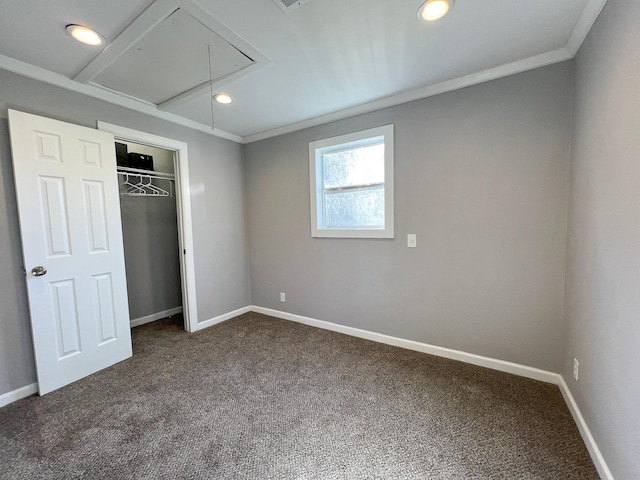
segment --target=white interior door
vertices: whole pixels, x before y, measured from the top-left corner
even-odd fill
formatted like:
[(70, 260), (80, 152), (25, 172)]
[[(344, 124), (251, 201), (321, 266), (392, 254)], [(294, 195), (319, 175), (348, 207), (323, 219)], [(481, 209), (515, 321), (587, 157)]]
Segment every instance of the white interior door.
[(9, 110), (9, 123), (17, 197), (39, 389), (42, 395), (130, 357), (132, 352), (114, 143), (113, 134), (16, 111)]

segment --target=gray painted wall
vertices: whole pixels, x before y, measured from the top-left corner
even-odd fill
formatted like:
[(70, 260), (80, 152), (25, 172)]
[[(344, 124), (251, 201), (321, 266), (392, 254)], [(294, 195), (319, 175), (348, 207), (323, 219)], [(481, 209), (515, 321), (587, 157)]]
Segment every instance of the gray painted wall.
[[(130, 318), (134, 319), (168, 310), (182, 305), (181, 282), (176, 203), (176, 197), (143, 197), (121, 196), (120, 198)], [(154, 156), (154, 171), (173, 173), (174, 153), (167, 150), (125, 142), (128, 146), (129, 151)], [(163, 188), (167, 188), (168, 182), (159, 180), (158, 185)]]
[[(576, 68), (564, 327), (562, 322), (570, 140), (572, 63), (561, 64), (245, 146), (247, 220), (253, 304), (562, 372), (616, 479), (632, 479), (640, 470), (640, 402), (639, 297), (636, 291), (640, 283), (639, 168), (640, 94), (636, 80), (640, 74), (640, 3), (610, 0), (577, 57)], [(245, 247), (245, 190), (241, 146), (0, 70), (0, 259), (0, 395), (35, 381), (6, 118), (8, 107), (93, 127), (98, 119), (189, 142), (200, 321), (249, 304), (249, 275)], [(307, 142), (388, 123), (396, 124), (396, 240), (316, 239), (310, 238)], [(572, 358), (581, 359), (581, 380), (572, 381)], [(406, 233), (418, 233), (418, 249), (406, 249)], [(287, 303), (278, 302), (279, 291), (287, 292)]]
[(0, 389), (0, 395), (35, 382), (35, 377), (22, 264), (6, 117), (7, 107), (95, 128), (97, 119), (185, 142), (189, 145), (189, 164), (190, 174), (199, 322), (248, 305), (250, 300), (245, 224), (244, 183), (241, 145), (182, 127), (110, 104), (0, 70), (0, 163), (2, 179), (0, 195), (0, 250), (3, 266), (0, 270)]
[[(574, 135), (571, 165), (571, 187), (567, 260), (565, 351), (562, 372), (615, 478), (619, 480), (640, 479), (640, 135), (640, 1), (609, 0), (577, 56), (575, 66)], [(572, 377), (572, 363), (574, 356), (580, 360), (580, 379), (576, 383)]]
[[(252, 304), (554, 371), (560, 368), (569, 163), (572, 65), (568, 62), (248, 145), (245, 149), (252, 297)], [(395, 124), (395, 240), (379, 240), (310, 238), (308, 142), (390, 123)], [(406, 248), (406, 234), (417, 233), (418, 249)], [(279, 302), (279, 291), (288, 294), (286, 303)]]

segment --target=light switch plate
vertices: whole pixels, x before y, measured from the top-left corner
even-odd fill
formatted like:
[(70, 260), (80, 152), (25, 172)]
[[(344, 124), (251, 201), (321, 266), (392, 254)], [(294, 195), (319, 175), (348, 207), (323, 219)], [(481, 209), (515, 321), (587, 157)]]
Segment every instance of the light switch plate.
[(407, 237), (407, 247), (412, 248), (416, 248), (417, 246), (417, 235), (415, 234), (408, 234)]

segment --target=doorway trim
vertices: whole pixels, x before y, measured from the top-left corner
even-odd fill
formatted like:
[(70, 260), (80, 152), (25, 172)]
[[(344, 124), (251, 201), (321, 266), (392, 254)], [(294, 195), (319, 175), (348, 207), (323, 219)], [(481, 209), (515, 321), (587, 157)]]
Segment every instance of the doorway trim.
[(181, 253), (180, 257), (181, 279), (183, 302), (184, 328), (187, 332), (194, 332), (198, 330), (198, 321), (196, 295), (195, 270), (191, 206), (191, 198), (188, 163), (188, 147), (186, 143), (160, 136), (104, 122), (98, 120), (97, 129), (112, 133), (116, 140), (126, 141), (169, 150), (174, 152), (174, 168), (176, 179), (176, 190), (179, 246)]

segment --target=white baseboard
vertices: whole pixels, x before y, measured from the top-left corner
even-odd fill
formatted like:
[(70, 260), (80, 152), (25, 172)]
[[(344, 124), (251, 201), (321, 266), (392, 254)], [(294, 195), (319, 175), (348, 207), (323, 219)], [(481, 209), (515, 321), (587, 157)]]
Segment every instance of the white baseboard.
[(517, 375), (557, 385), (560, 381), (560, 376), (556, 373), (510, 362), (465, 352), (400, 338), (316, 319), (262, 307), (256, 306), (251, 306), (251, 311), (316, 327), (403, 348), (463, 362)]
[(0, 395), (0, 408), (27, 397), (37, 393), (38, 391), (38, 383), (34, 383), (29, 385), (25, 386), (4, 394)]
[(607, 480), (613, 480), (614, 478), (606, 463), (602, 454), (596, 443), (578, 406), (568, 386), (563, 377), (560, 378), (559, 388), (576, 424), (590, 454), (592, 460), (601, 478)]
[(171, 309), (159, 312), (149, 315), (130, 320), (130, 324), (131, 328), (145, 324), (180, 313), (183, 311), (183, 307), (179, 306)]
[(198, 331), (228, 320), (235, 317), (251, 311), (251, 306), (247, 306), (236, 310), (226, 313), (205, 321), (197, 323), (197, 324), (193, 332)]
[[(608, 480), (614, 479), (566, 382), (560, 374), (501, 360), (405, 339), (378, 333), (267, 308), (252, 305), (229, 312), (197, 324), (196, 331), (212, 326), (251, 311), (299, 323), (382, 343), (438, 356), (492, 369), (558, 385), (562, 395), (585, 443), (594, 464), (601, 478)], [(16, 401), (38, 392), (37, 382), (7, 393), (0, 395), (0, 408)], [(137, 325), (150, 322), (182, 311), (182, 307), (155, 314), (160, 316), (149, 320), (153, 315), (134, 320), (147, 320)]]
[(251, 306), (251, 311), (275, 317), (378, 342), (480, 366), (532, 379), (554, 384), (558, 386), (586, 445), (592, 460), (601, 478), (608, 480), (614, 479), (563, 377), (559, 374), (527, 366), (501, 360), (405, 339), (324, 321), (312, 318), (257, 306)]

